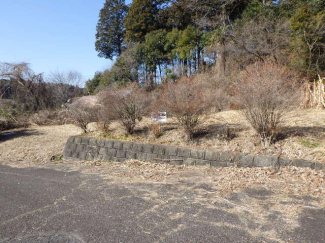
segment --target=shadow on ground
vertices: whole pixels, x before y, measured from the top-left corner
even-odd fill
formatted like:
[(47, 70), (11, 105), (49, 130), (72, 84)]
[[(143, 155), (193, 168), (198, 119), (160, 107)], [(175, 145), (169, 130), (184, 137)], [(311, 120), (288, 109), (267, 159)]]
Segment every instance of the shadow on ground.
[(24, 130), (12, 131), (4, 132), (0, 133), (0, 142), (2, 142), (16, 138), (29, 136), (42, 135), (42, 133), (38, 131), (34, 130), (26, 129), (22, 129)]
[(324, 136), (325, 132), (325, 127), (323, 126), (303, 127), (298, 126), (294, 126), (292, 127), (283, 127), (281, 130), (278, 140), (282, 140), (291, 137), (301, 137), (308, 136), (318, 138)]
[(221, 139), (229, 140), (229, 141), (237, 137), (239, 132), (241, 132), (249, 129), (239, 124), (212, 124), (200, 129), (196, 132), (194, 136), (196, 139), (217, 137)]

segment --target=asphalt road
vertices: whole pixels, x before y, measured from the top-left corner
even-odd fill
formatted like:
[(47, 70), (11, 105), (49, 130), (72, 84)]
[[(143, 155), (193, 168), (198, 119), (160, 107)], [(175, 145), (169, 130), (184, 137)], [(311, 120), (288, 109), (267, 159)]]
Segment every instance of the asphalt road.
[[(31, 168), (18, 169), (0, 165), (0, 242), (43, 242), (56, 243), (69, 242), (74, 243), (89, 242), (228, 242), (325, 242), (325, 210), (306, 209), (299, 219), (299, 227), (286, 231), (278, 220), (279, 216), (275, 214), (266, 225), (260, 225), (250, 219), (249, 215), (244, 217), (228, 211), (233, 205), (225, 203), (206, 204), (195, 200), (197, 196), (193, 190), (176, 185), (157, 183), (129, 184), (102, 178), (98, 175), (75, 172), (56, 171), (51, 169)], [(254, 233), (254, 229), (264, 229), (269, 231), (273, 227), (274, 231), (278, 233), (276, 238), (262, 236)], [(261, 201), (269, 192), (247, 191), (246, 194), (253, 197), (262, 196)], [(235, 202), (242, 195), (234, 194), (227, 200)]]

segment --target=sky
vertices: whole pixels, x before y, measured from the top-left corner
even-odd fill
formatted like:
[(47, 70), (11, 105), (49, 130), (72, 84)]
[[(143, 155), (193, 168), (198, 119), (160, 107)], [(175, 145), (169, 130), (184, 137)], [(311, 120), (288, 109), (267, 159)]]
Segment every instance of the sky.
[[(32, 69), (37, 73), (44, 73), (45, 76), (52, 72), (58, 71), (63, 72), (72, 70), (80, 72), (85, 80), (93, 77), (96, 71), (101, 71), (111, 67), (112, 63), (109, 59), (99, 58), (95, 49), (95, 40), (96, 26), (100, 10), (103, 6), (105, 0), (0, 0), (0, 62), (25, 62), (30, 63)], [(130, 4), (131, 0), (125, 1)]]

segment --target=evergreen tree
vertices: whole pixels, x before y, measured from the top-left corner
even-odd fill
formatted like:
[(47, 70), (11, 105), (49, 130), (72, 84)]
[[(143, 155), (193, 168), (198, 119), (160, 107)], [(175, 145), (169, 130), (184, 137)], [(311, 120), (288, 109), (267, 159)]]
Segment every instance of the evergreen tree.
[(120, 56), (123, 50), (123, 43), (125, 30), (124, 29), (124, 21), (129, 7), (125, 4), (125, 0), (106, 0), (104, 7), (100, 11), (99, 20), (97, 26), (96, 40), (95, 47), (98, 52), (100, 57), (104, 57), (112, 60), (114, 56)]
[(152, 31), (157, 29), (159, 25), (158, 22), (158, 15), (159, 11), (158, 7), (159, 5), (158, 1), (148, 0), (134, 0), (129, 10), (125, 20), (126, 37), (129, 42), (144, 42), (146, 34)]
[(102, 74), (103, 73), (97, 72), (96, 72), (94, 77), (91, 79), (90, 79), (86, 82), (85, 93), (87, 95), (91, 95), (95, 93), (97, 88), (99, 85), (101, 80)]
[(299, 7), (291, 18), (291, 29), (293, 30), (292, 39), (292, 56), (293, 64), (301, 70), (312, 76), (325, 73), (325, 11), (319, 11), (319, 9), (312, 4)]

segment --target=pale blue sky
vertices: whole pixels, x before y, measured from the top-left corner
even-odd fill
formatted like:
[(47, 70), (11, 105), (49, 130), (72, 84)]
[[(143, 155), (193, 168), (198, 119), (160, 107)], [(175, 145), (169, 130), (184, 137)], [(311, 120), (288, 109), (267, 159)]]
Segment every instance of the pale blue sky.
[[(99, 11), (103, 6), (105, 0), (0, 0), (0, 62), (26, 62), (30, 63), (33, 70), (37, 72), (44, 72), (45, 75), (52, 71), (65, 71), (72, 70), (79, 71), (85, 79), (93, 77), (94, 73), (110, 67), (112, 63), (110, 60), (98, 57), (94, 47), (96, 27), (98, 19)], [(127, 0), (128, 4), (132, 0)]]

